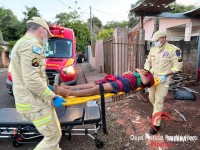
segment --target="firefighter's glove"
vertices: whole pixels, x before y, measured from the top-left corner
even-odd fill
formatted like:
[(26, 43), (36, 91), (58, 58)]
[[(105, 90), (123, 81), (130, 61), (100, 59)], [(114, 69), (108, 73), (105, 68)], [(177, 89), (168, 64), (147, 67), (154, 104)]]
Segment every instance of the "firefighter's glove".
[(167, 75), (165, 74), (160, 77), (160, 82), (163, 83), (166, 81)]
[(54, 87), (51, 85), (48, 86), (51, 91), (54, 91)]
[(53, 103), (55, 107), (59, 107), (63, 106), (62, 103), (67, 102), (67, 101), (62, 98), (63, 97), (57, 96), (53, 99)]

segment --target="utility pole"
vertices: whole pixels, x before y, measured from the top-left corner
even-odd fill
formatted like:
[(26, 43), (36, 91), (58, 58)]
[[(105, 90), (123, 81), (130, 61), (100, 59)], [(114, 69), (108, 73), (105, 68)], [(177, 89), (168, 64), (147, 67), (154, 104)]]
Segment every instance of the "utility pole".
[(91, 5), (90, 8), (90, 32), (91, 44), (92, 46), (92, 35), (93, 37), (92, 32), (92, 18)]
[(157, 31), (159, 30), (159, 17), (156, 17), (154, 20), (154, 30), (153, 34)]

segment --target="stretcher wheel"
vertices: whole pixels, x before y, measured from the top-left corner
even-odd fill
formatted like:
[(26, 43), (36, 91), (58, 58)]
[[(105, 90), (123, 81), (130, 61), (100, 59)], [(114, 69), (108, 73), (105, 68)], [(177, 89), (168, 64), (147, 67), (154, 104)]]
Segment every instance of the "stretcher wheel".
[(104, 145), (103, 142), (97, 139), (95, 139), (95, 143), (97, 148), (103, 148)]
[(13, 146), (17, 148), (18, 147), (22, 146), (24, 144), (22, 144), (15, 140), (12, 141)]

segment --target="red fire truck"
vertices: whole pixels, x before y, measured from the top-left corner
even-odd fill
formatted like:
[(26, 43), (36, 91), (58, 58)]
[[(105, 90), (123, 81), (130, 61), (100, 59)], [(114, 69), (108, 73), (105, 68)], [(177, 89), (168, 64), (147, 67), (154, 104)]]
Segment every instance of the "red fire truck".
[(55, 26), (50, 26), (50, 30), (54, 37), (49, 39), (48, 42), (46, 54), (46, 72), (49, 79), (50, 84), (53, 84), (55, 75), (58, 73), (60, 74), (60, 81), (65, 83), (66, 84), (76, 84), (77, 78), (76, 58), (76, 41), (74, 33), (72, 29), (66, 28), (59, 26), (57, 26), (53, 25)]
[[(55, 76), (58, 72), (60, 75), (60, 81), (58, 82), (64, 82), (64, 83), (69, 85), (76, 84), (77, 80), (76, 56), (76, 41), (74, 33), (75, 32), (71, 29), (55, 25), (51, 26), (50, 25), (50, 30), (54, 37), (49, 39), (47, 45), (45, 46), (46, 58), (46, 71), (49, 81), (50, 84), (53, 85)], [(13, 95), (12, 88), (12, 79), (11, 74), (8, 69), (8, 71), (6, 83), (7, 88), (10, 95)]]

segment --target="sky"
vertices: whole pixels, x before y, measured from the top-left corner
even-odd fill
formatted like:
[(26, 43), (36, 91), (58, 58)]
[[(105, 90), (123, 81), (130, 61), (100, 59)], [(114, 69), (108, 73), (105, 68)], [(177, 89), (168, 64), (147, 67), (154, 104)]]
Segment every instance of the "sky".
[[(130, 8), (131, 4), (133, 4), (138, 0), (76, 0), (78, 1), (77, 5), (74, 4), (75, 0), (11, 0), (0, 0), (0, 7), (2, 7), (6, 9), (11, 9), (20, 21), (24, 16), (22, 12), (26, 11), (25, 6), (31, 7), (35, 6), (39, 11), (40, 15), (47, 21), (49, 21), (54, 22), (56, 14), (58, 14), (62, 12), (68, 12), (71, 10), (67, 7), (72, 7), (72, 9), (77, 9), (75, 8), (80, 7), (79, 11), (81, 15), (81, 20), (86, 21), (90, 16), (90, 5), (92, 9), (92, 16), (98, 17), (102, 22), (104, 26), (108, 21), (119, 21), (128, 20), (128, 15)], [(177, 3), (181, 3), (187, 5), (192, 4), (196, 4), (200, 5), (200, 0), (176, 0)]]

